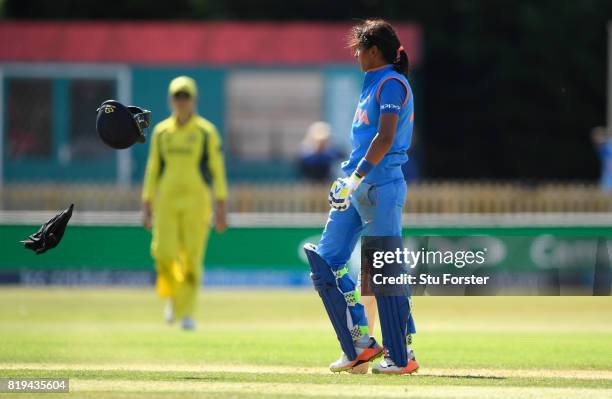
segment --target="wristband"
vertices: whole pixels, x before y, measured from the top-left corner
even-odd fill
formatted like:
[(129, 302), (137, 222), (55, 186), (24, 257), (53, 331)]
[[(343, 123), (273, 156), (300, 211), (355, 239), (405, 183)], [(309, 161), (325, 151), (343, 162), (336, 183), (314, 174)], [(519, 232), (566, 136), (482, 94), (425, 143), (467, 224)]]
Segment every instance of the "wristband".
[(359, 173), (355, 171), (348, 178), (346, 184), (347, 182), (347, 186), (349, 189), (350, 193), (354, 192), (359, 185), (362, 181), (363, 177), (359, 175)]
[(357, 166), (356, 171), (360, 171), (362, 173), (358, 173), (364, 177), (373, 169), (375, 165), (374, 165), (365, 159), (367, 158), (363, 157)]

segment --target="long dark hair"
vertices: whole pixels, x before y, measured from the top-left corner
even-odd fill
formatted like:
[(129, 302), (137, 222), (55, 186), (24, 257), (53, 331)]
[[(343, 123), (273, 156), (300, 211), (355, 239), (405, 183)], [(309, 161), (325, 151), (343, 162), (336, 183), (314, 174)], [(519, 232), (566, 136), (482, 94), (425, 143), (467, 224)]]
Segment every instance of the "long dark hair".
[(375, 45), (381, 52), (386, 62), (393, 65), (394, 69), (399, 73), (408, 78), (409, 68), (410, 68), (407, 54), (403, 48), (397, 35), (391, 24), (384, 20), (380, 19), (367, 19), (352, 28), (348, 36), (348, 46), (352, 49), (362, 48), (367, 49)]

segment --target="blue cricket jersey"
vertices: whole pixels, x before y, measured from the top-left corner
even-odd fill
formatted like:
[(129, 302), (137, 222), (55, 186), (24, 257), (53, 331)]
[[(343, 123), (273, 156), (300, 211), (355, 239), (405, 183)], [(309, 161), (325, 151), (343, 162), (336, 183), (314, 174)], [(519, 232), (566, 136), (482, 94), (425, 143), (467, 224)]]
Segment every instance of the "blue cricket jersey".
[(601, 177), (600, 184), (602, 189), (609, 192), (612, 191), (612, 140), (607, 139), (604, 143), (600, 145), (599, 149), (599, 153), (601, 162)]
[(351, 132), (352, 151), (348, 160), (342, 163), (342, 169), (348, 176), (354, 171), (358, 163), (365, 155), (373, 139), (378, 131), (379, 118), (382, 113), (396, 113), (399, 117), (396, 133), (392, 146), (384, 157), (365, 178), (364, 182), (371, 184), (383, 184), (403, 177), (401, 167), (408, 159), (406, 152), (411, 144), (414, 119), (414, 102), (411, 88), (405, 76), (395, 71), (392, 65), (387, 65), (380, 68), (366, 72), (358, 106), (353, 120)]

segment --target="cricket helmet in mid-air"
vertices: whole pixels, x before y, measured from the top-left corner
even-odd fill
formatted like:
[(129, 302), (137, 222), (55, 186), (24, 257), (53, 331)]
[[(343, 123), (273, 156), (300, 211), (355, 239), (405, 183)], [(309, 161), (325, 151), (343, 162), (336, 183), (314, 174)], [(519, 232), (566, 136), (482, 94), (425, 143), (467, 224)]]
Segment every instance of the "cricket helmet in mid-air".
[(151, 117), (151, 112), (136, 106), (126, 106), (115, 100), (108, 100), (103, 102), (97, 110), (96, 127), (97, 132), (104, 143), (115, 149), (122, 149), (130, 147), (136, 142), (145, 143), (145, 137), (144, 129), (149, 128)]

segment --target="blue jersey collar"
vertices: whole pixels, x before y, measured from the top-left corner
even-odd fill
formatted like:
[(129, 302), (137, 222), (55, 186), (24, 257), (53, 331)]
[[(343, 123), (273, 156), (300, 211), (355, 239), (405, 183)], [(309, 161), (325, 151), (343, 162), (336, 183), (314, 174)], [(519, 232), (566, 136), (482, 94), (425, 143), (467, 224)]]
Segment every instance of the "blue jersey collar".
[(389, 71), (393, 66), (392, 64), (388, 64), (383, 66), (366, 71), (364, 80), (364, 84), (367, 85), (373, 81), (378, 79)]

